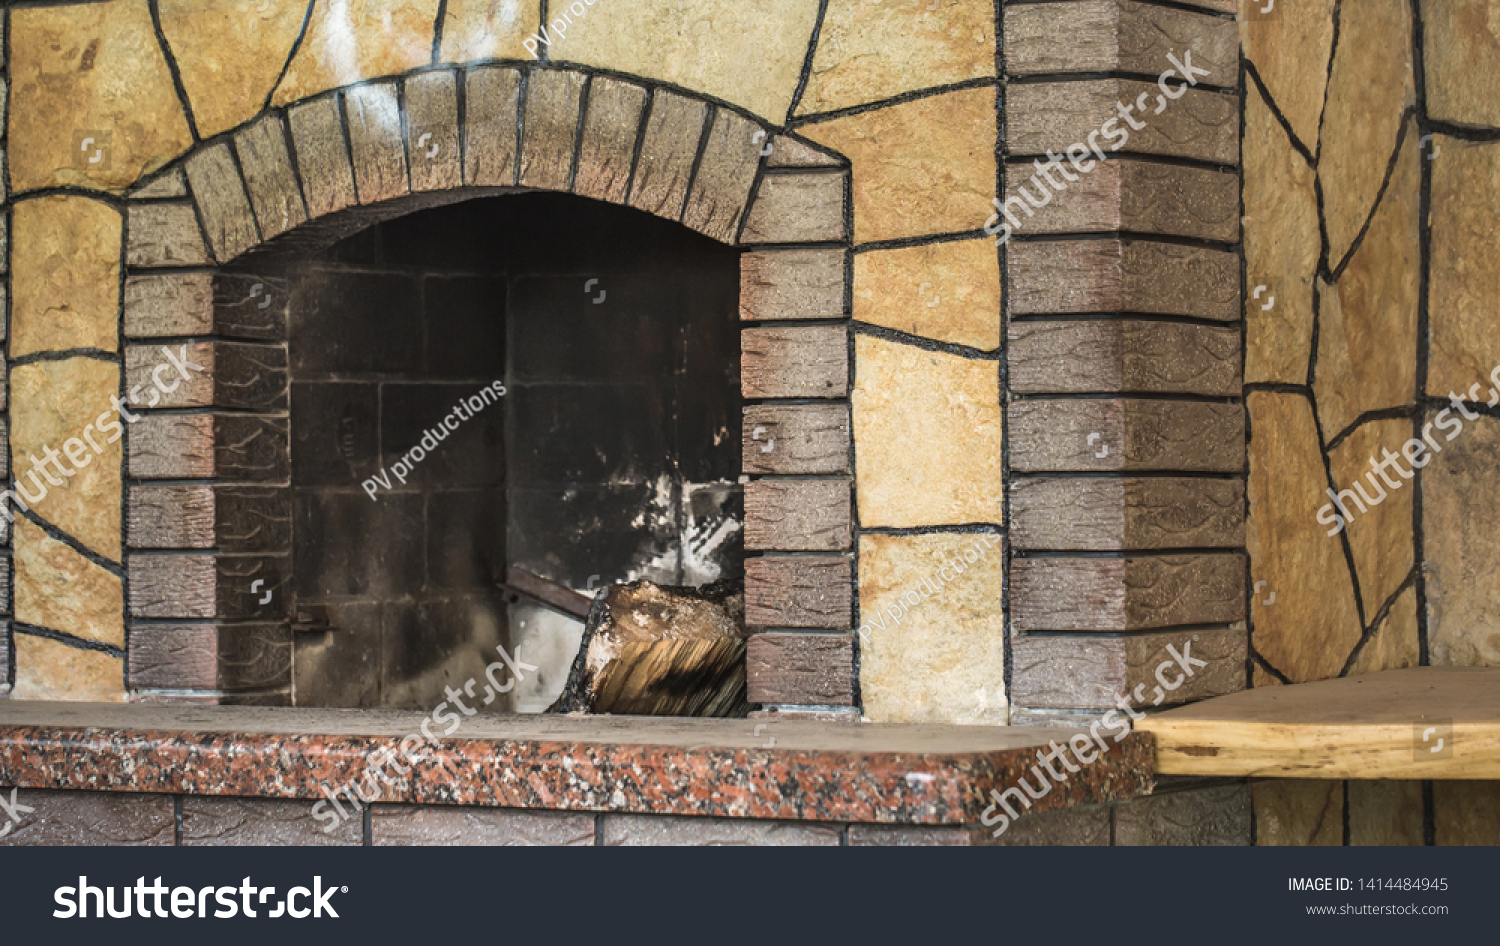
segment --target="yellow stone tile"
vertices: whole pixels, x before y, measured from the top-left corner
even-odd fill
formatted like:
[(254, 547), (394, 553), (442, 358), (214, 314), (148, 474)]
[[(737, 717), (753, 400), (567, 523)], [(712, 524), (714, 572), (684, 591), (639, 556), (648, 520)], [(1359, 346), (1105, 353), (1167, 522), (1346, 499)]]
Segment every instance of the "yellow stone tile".
[(1491, 0), (1421, 0), (1425, 45), (1426, 101), (1429, 116), (1435, 119), (1475, 125), (1500, 126), (1500, 7)]
[(1350, 831), (1349, 846), (1424, 846), (1422, 782), (1410, 780), (1352, 780), (1347, 783)]
[(1420, 648), (1415, 589), (1409, 588), (1401, 593), (1387, 615), (1361, 650), (1350, 671), (1350, 676), (1393, 669), (1418, 666), (1420, 662)]
[(903, 93), (997, 75), (993, 7), (968, 0), (921, 0), (831, 0), (825, 14), (809, 81), (797, 111), (801, 114), (831, 111), (893, 97)]
[(1314, 151), (1323, 108), (1333, 41), (1335, 0), (1280, 0), (1266, 13), (1259, 12), (1268, 6), (1261, 0), (1242, 0), (1238, 18), (1243, 51), (1265, 83), (1268, 91), (1302, 143), (1310, 152)]
[(173, 53), (201, 137), (212, 137), (248, 121), (260, 113), (290, 54), (308, 11), (307, 0), (217, 0), (213, 4), (195, 0), (160, 0), (161, 29)]
[(1252, 787), (1257, 846), (1343, 846), (1343, 782), (1332, 780), (1278, 779), (1255, 783)]
[[(1367, 620), (1371, 619), (1409, 576), (1414, 562), (1413, 517), (1415, 468), (1401, 456), (1402, 447), (1416, 432), (1409, 418), (1371, 420), (1359, 426), (1329, 454), (1330, 467), (1339, 490), (1358, 488), (1356, 499), (1378, 501), (1361, 514), (1352, 499), (1345, 499), (1346, 508), (1357, 515), (1346, 525)], [(1397, 459), (1385, 465), (1385, 476), (1371, 469), (1370, 462), (1386, 463), (1387, 451)]]
[(1500, 521), (1500, 467), (1494, 460), (1500, 453), (1500, 420), (1487, 417), (1466, 418), (1452, 407), (1428, 412), (1423, 428), (1442, 450), (1422, 472), (1423, 543), (1430, 661), (1433, 666), (1500, 666), (1500, 582), (1494, 580), (1500, 556), (1500, 535), (1494, 524)]
[(1244, 142), (1243, 227), (1247, 285), (1245, 301), (1246, 343), (1245, 382), (1305, 383), (1307, 379), (1312, 333), (1312, 282), (1321, 249), (1313, 171), (1292, 145), (1253, 84), (1246, 93)]
[(1002, 294), (998, 251), (989, 238), (862, 253), (854, 257), (854, 319), (934, 340), (959, 344), (988, 351), (999, 347)]
[(856, 336), (856, 384), (852, 399), (856, 445), (857, 496), (861, 524), (866, 527), (906, 527), (988, 523), (1002, 525), (1001, 419), (997, 362), (929, 351), (867, 335)]
[(753, 5), (727, 0), (601, 0), (576, 14), (576, 4), (549, 3), (549, 20), (555, 24), (568, 10), (570, 19), (549, 47), (550, 61), (576, 63), (663, 81), (728, 101), (778, 125), (787, 117), (817, 18), (818, 0), (761, 0)]
[(15, 523), (15, 608), (17, 622), (55, 630), (77, 637), (124, 648), (124, 639), (122, 582), (118, 577), (47, 535), (25, 518), (17, 517)]
[(440, 52), (442, 61), (456, 63), (485, 59), (536, 59), (522, 41), (538, 32), (540, 25), (540, 0), (447, 0)]
[[(13, 404), (10, 437), (12, 471), (21, 497), (38, 515), (101, 556), (117, 561), (121, 559), (121, 438), (114, 425), (124, 426), (111, 401), (118, 394), (119, 365), (90, 358), (77, 357), (59, 361), (44, 361), (13, 367), (11, 374)], [(97, 420), (107, 413), (104, 425)]]
[(1427, 392), (1441, 398), (1453, 393), (1463, 396), (1476, 383), (1483, 398), (1492, 369), (1500, 363), (1500, 334), (1495, 331), (1496, 312), (1500, 302), (1500, 256), (1489, 250), (1500, 243), (1500, 143), (1472, 143), (1438, 135), (1431, 144), (1436, 156), (1431, 162), (1431, 267), (1429, 293), (1431, 340)]
[(1329, 501), (1321, 450), (1309, 403), (1299, 395), (1253, 391), (1247, 399), (1251, 425), (1247, 547), (1250, 553), (1252, 581), (1267, 583), (1252, 599), (1254, 630), (1251, 642), (1257, 653), (1294, 683), (1336, 677), (1362, 634), (1347, 564), (1340, 539), (1318, 520), (1318, 509)]
[(1500, 781), (1454, 780), (1433, 782), (1433, 800), (1435, 835), (1434, 841), (1437, 846), (1500, 846)]
[(1415, 102), (1412, 56), (1410, 0), (1358, 0), (1341, 8), (1339, 40), (1330, 81), (1322, 130), (1319, 168), (1332, 267), (1341, 263), (1373, 208), (1393, 151), (1405, 110)]
[(996, 89), (987, 87), (950, 92), (800, 128), (802, 135), (852, 160), (855, 233), (856, 243), (978, 230), (993, 213), (996, 177)]
[(431, 63), (434, 26), (439, 0), (318, 0), (303, 41), (272, 98), (273, 105), (280, 106), (359, 81), (406, 72)]
[(1000, 594), (1004, 564), (1004, 546), (997, 535), (929, 534), (904, 536), (863, 535), (860, 539), (859, 588), (862, 621), (860, 681), (866, 716), (874, 722), (1006, 725), (1008, 713), (1003, 683), (1005, 626)]
[(191, 135), (163, 53), (157, 40), (146, 0), (114, 0), (110, 2), (29, 7), (10, 11), (11, 113), (8, 140), (12, 187), (16, 191), (67, 185), (118, 192), (177, 157), (191, 145)]
[(52, 196), (16, 202), (14, 209), (13, 294), (11, 355), (17, 357), (37, 352), (89, 348), (118, 350), (122, 216), (113, 206), (82, 196)]
[(126, 698), (122, 658), (98, 651), (79, 648), (34, 635), (15, 633), (14, 638), (16, 683), (11, 695), (12, 700), (53, 700), (95, 702), (123, 702)]
[(1412, 404), (1416, 394), (1417, 322), (1421, 269), (1419, 232), (1421, 171), (1417, 128), (1413, 124), (1389, 185), (1362, 241), (1334, 288), (1320, 282), (1319, 354), (1315, 388), (1324, 435), (1333, 438), (1364, 413)]

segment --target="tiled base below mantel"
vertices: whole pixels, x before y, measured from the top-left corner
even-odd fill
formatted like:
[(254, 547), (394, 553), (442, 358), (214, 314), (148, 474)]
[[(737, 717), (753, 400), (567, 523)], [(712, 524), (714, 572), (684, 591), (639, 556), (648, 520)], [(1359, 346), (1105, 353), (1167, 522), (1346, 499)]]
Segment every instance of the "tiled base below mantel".
[[(1058, 728), (844, 725), (810, 721), (703, 720), (627, 717), (480, 716), (468, 718), (455, 736), (424, 747), (408, 739), (414, 758), (407, 775), (388, 764), (389, 784), (373, 777), (362, 780), (380, 818), (381, 803), (645, 815), (685, 815), (822, 823), (957, 826), (976, 824), (990, 803), (990, 790), (1011, 788), (1036, 762), (1036, 750), (1071, 734)], [(206, 803), (202, 796), (300, 800), (298, 810), (362, 777), (369, 762), (387, 748), (394, 750), (429, 717), (398, 712), (8, 702), (0, 705), (0, 785), (33, 790), (83, 790), (184, 796), (185, 811)], [(1037, 812), (1120, 801), (1148, 793), (1152, 786), (1150, 736), (1133, 733), (1035, 803)]]

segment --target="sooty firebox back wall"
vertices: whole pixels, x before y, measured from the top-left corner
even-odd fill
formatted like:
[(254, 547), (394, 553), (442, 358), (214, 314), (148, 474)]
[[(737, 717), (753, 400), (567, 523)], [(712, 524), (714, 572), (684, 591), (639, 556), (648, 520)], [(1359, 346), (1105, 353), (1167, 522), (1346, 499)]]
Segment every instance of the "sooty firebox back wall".
[[(495, 584), (513, 564), (579, 590), (638, 577), (673, 583), (698, 584), (742, 572), (737, 251), (650, 215), (567, 195), (519, 193), (424, 210), (371, 227), (314, 256), (288, 262), (294, 536), (293, 589), (298, 606), (326, 605), (334, 630), (297, 634), (293, 694), (298, 705), (432, 708), (445, 690), (481, 676), (501, 643), (540, 669), (488, 710), (540, 711), (558, 693), (582, 625), (510, 597)], [(393, 467), (462, 400), (498, 380), (507, 393), (427, 451), (402, 482)]]

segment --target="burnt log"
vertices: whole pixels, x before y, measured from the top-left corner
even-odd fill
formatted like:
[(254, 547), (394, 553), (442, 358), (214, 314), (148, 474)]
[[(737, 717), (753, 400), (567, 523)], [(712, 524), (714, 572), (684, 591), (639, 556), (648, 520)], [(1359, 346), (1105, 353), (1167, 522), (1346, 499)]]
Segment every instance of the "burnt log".
[(645, 580), (603, 588), (592, 601), (580, 647), (562, 693), (548, 712), (664, 716), (743, 717), (748, 713), (745, 660), (748, 632), (745, 626), (743, 580), (727, 580), (697, 588), (662, 586)]

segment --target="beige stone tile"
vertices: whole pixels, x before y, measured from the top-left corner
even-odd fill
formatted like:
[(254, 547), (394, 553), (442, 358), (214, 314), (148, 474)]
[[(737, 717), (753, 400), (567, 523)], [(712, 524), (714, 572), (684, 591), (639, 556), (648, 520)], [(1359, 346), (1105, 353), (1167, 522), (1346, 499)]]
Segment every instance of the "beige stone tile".
[(1400, 595), (1393, 604), (1390, 611), (1361, 650), (1350, 670), (1350, 676), (1366, 673), (1416, 666), (1420, 664), (1420, 647), (1415, 588), (1409, 588)]
[(105, 203), (82, 196), (54, 196), (17, 202), (13, 212), (16, 238), (13, 253), (12, 356), (79, 348), (118, 349), (122, 217), (119, 212)]
[(1314, 151), (1323, 108), (1333, 41), (1335, 0), (1280, 0), (1266, 15), (1259, 12), (1266, 5), (1258, 0), (1242, 0), (1239, 18), (1243, 53), (1254, 65), (1271, 95), (1301, 142), (1310, 152)]
[(1440, 846), (1500, 846), (1500, 781), (1433, 781), (1433, 800), (1435, 831), (1435, 845)]
[[(1246, 91), (1244, 143), (1244, 203), (1243, 236), (1246, 265), (1247, 290), (1245, 300), (1246, 341), (1245, 382), (1306, 383), (1311, 348), (1313, 279), (1321, 247), (1313, 169), (1291, 146), (1290, 141), (1253, 84)], [(1255, 288), (1264, 285), (1268, 290), (1255, 299)]]
[(1349, 846), (1423, 846), (1423, 802), (1420, 782), (1400, 780), (1350, 780), (1348, 784), (1348, 801), (1350, 832)]
[[(1339, 537), (1327, 535), (1329, 526), (1317, 522), (1319, 508), (1329, 502), (1321, 452), (1310, 406), (1305, 398), (1288, 393), (1252, 392), (1247, 399), (1251, 428), (1247, 546), (1251, 556), (1252, 581), (1268, 583), (1251, 599), (1254, 624), (1252, 643), (1259, 654), (1294, 683), (1337, 676), (1361, 635), (1350, 576)], [(1274, 591), (1274, 603), (1266, 603)]]
[(1416, 395), (1417, 319), (1421, 271), (1419, 232), (1421, 171), (1417, 129), (1413, 124), (1387, 190), (1356, 253), (1334, 287), (1317, 281), (1320, 300), (1317, 375), (1314, 383), (1324, 435), (1332, 439), (1364, 413), (1412, 404)]
[(16, 682), (10, 698), (14, 700), (62, 700), (96, 702), (125, 702), (123, 659), (103, 652), (75, 647), (49, 639), (16, 632), (14, 636)]
[(831, 0), (823, 21), (809, 81), (797, 111), (801, 114), (825, 112), (890, 98), (906, 92), (997, 75), (993, 7), (964, 0), (941, 0), (936, 4), (882, 0)]
[(440, 56), (442, 61), (458, 63), (484, 59), (536, 59), (523, 45), (523, 40), (537, 32), (540, 26), (540, 0), (447, 0), (442, 34)]
[(430, 63), (435, 19), (439, 0), (320, 0), (315, 7), (303, 41), (272, 98), (272, 105), (280, 106), (363, 80), (402, 73)]
[(306, 0), (279, 0), (273, 4), (258, 0), (222, 0), (208, 5), (199, 0), (160, 0), (161, 29), (173, 53), (200, 137), (209, 138), (249, 121), (260, 112), (290, 54), (309, 8)]
[[(1500, 583), (1494, 580), (1500, 565), (1500, 536), (1493, 524), (1500, 521), (1500, 467), (1494, 460), (1500, 453), (1500, 421), (1486, 417), (1465, 420), (1458, 412), (1446, 409), (1428, 417), (1428, 424), (1442, 416), (1445, 428), (1432, 427), (1430, 435), (1443, 449), (1423, 471), (1423, 524), (1430, 661), (1433, 666), (1500, 666)], [(1461, 431), (1453, 428), (1455, 421), (1462, 423)]]
[(930, 351), (861, 334), (856, 339), (856, 386), (852, 397), (856, 450), (857, 497), (861, 524), (867, 527), (901, 527), (1002, 522), (1001, 418), (997, 362)]
[[(1404, 418), (1372, 420), (1357, 428), (1329, 454), (1330, 467), (1339, 490), (1358, 489), (1354, 498), (1378, 502), (1362, 514), (1353, 499), (1343, 500), (1355, 517), (1346, 525), (1367, 620), (1371, 619), (1409, 575), (1414, 562), (1413, 515), (1415, 484), (1401, 473), (1416, 475), (1413, 466), (1400, 456), (1402, 447), (1415, 433), (1412, 422)], [(1383, 463), (1387, 458), (1387, 452), (1397, 458), (1385, 467), (1385, 477), (1371, 469), (1370, 462)]]
[(1002, 294), (998, 252), (989, 238), (862, 253), (854, 257), (853, 315), (858, 320), (934, 340), (959, 344), (988, 351), (999, 347)]
[(1491, 0), (1422, 0), (1421, 8), (1424, 31), (1424, 64), (1426, 76), (1426, 103), (1429, 116), (1436, 119), (1476, 125), (1500, 126), (1500, 7)]
[[(1359, 0), (1341, 7), (1338, 43), (1328, 90), (1328, 103), (1323, 120), (1318, 168), (1323, 194), (1325, 221), (1330, 243), (1330, 265), (1335, 267), (1342, 261), (1373, 208), (1395, 144), (1405, 110), (1415, 102), (1412, 60), (1411, 15), (1409, 0)], [(1412, 131), (1409, 144), (1415, 146), (1417, 132)]]
[(15, 607), (17, 622), (61, 631), (76, 637), (122, 647), (124, 642), (122, 582), (119, 578), (62, 543), (50, 537), (28, 520), (18, 516), (15, 522)]
[(602, 844), (609, 846), (839, 846), (841, 826), (808, 822), (782, 822), (745, 819), (609, 814), (602, 821)]
[[(45, 361), (14, 367), (11, 372), (13, 405), (10, 441), (13, 471), (25, 500), (37, 514), (102, 557), (118, 561), (121, 557), (121, 453), (123, 440), (112, 426), (107, 433), (95, 421), (103, 414), (109, 414), (113, 424), (124, 427), (111, 399), (118, 394), (119, 365), (94, 359), (78, 357), (57, 361)], [(35, 503), (25, 496), (37, 498), (42, 489), (47, 492)], [(67, 476), (59, 470), (72, 470), (74, 475)]]
[[(12, 10), (10, 18), (11, 121), (7, 135), (14, 191), (68, 185), (119, 192), (184, 152), (191, 144), (191, 136), (163, 54), (157, 40), (146, 0), (115, 0), (111, 2), (30, 7)], [(84, 138), (94, 138), (90, 151), (83, 150)]]
[(776, 124), (788, 114), (816, 21), (818, 0), (768, 0), (752, 5), (724, 0), (632, 0), (622, 3), (602, 0), (582, 13), (549, 48), (551, 61), (578, 63), (658, 80), (726, 100)]
[(865, 534), (860, 538), (859, 589), (862, 620), (860, 680), (866, 717), (876, 722), (1004, 725), (1008, 719), (1003, 681), (1005, 624), (1000, 602), (1005, 549), (996, 537), (970, 534), (938, 534), (891, 536)]
[(1284, 685), (1281, 681), (1262, 667), (1259, 663), (1252, 664), (1252, 687), (1256, 688), (1268, 686), (1279, 686)]
[(855, 238), (857, 243), (980, 229), (993, 211), (996, 177), (996, 89), (987, 87), (946, 93), (838, 119), (801, 127), (805, 137), (852, 159)]
[(1343, 842), (1343, 782), (1334, 780), (1279, 779), (1252, 784), (1252, 796), (1256, 819), (1256, 846), (1341, 846)]
[(1432, 176), (1430, 206), (1431, 260), (1428, 307), (1431, 321), (1431, 341), (1427, 392), (1442, 398), (1455, 391), (1461, 395), (1477, 383), (1483, 393), (1492, 369), (1500, 363), (1500, 333), (1495, 332), (1495, 311), (1500, 302), (1500, 255), (1477, 249), (1500, 243), (1500, 143), (1472, 143), (1437, 135), (1433, 142)]

